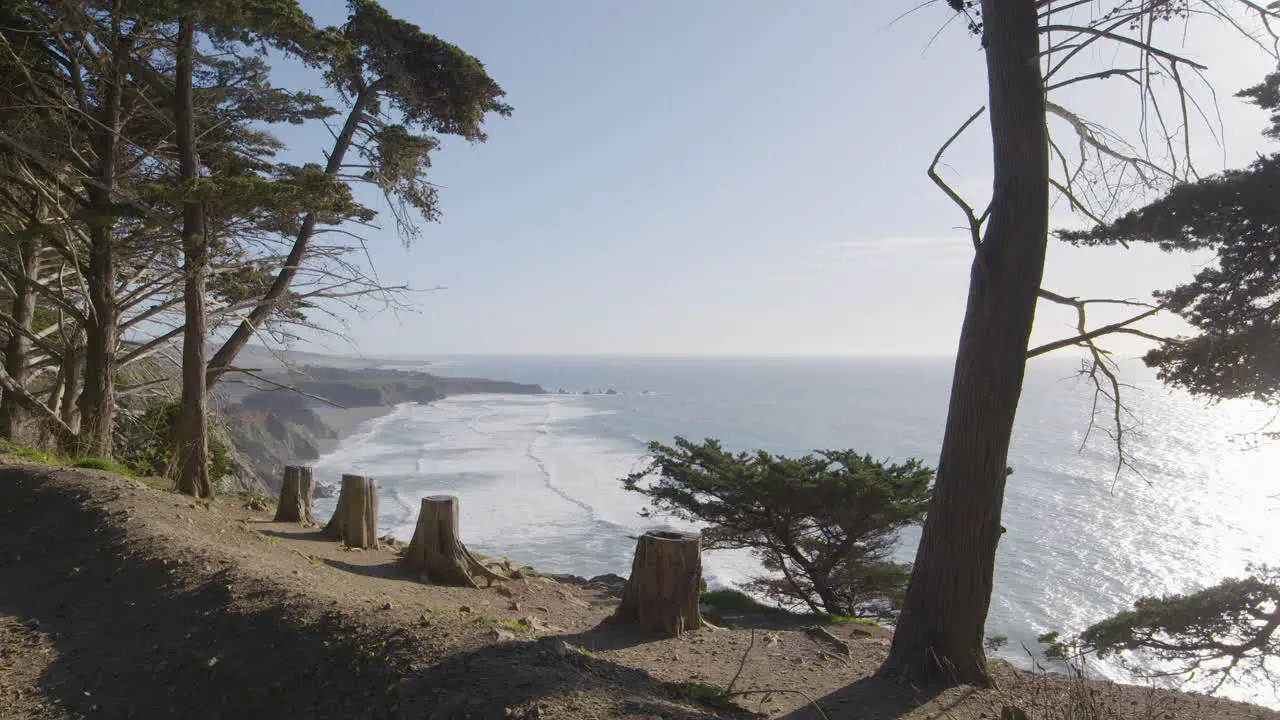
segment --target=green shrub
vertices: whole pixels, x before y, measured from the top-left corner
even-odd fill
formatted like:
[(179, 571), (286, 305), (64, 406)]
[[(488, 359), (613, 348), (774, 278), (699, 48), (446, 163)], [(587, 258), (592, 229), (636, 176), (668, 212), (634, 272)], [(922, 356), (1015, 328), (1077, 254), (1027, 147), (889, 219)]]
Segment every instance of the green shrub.
[(781, 614), (788, 612), (781, 608), (761, 603), (747, 594), (737, 590), (722, 589), (703, 592), (700, 598), (701, 603), (723, 611), (743, 613)]
[[(116, 455), (118, 460), (139, 475), (154, 476), (163, 476), (167, 473), (174, 449), (173, 439), (181, 405), (175, 400), (157, 402), (148, 406), (140, 416), (121, 422)], [(211, 431), (209, 439), (210, 475), (214, 481), (230, 475), (234, 472), (229, 447)], [(217, 427), (211, 416), (210, 429)]]
[(1126, 656), (1137, 652), (1141, 658), (1160, 660), (1160, 670), (1145, 672), (1136, 664), (1129, 668), (1142, 677), (1182, 677), (1214, 692), (1228, 683), (1242, 683), (1261, 679), (1275, 686), (1280, 684), (1271, 674), (1276, 657), (1280, 657), (1280, 566), (1249, 565), (1244, 577), (1227, 578), (1214, 585), (1188, 593), (1139, 598), (1131, 608), (1087, 627), (1078, 637), (1062, 638), (1057, 632), (1044, 634), (1037, 640), (1047, 646), (1046, 656), (1067, 661), (1093, 654), (1100, 658), (1116, 655)]

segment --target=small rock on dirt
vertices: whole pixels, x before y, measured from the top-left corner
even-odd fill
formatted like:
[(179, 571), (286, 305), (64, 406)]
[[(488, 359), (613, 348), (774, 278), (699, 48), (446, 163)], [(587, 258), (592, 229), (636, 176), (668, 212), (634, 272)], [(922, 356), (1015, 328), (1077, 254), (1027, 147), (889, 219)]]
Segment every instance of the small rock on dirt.
[(458, 607), (458, 612), (463, 613), (472, 613), (473, 609), (467, 605), (462, 605)]

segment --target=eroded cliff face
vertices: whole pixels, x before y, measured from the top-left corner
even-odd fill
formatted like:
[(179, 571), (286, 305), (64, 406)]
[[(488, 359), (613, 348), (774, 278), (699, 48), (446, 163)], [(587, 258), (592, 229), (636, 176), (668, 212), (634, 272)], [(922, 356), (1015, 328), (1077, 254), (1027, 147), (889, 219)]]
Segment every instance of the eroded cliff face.
[(320, 456), (323, 447), (336, 438), (336, 431), (329, 427), (310, 407), (311, 401), (296, 393), (257, 393), (223, 411), (221, 425), (233, 453), (232, 461), (237, 468), (232, 490), (274, 494), (279, 492), (283, 468), (287, 465), (307, 464)]

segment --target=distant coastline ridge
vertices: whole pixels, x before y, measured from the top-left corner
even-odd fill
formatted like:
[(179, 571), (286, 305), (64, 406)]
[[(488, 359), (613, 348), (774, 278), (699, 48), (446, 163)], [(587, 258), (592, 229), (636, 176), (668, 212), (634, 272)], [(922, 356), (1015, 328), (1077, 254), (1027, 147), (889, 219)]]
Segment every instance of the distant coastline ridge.
[(392, 412), (396, 406), (407, 403), (426, 404), (451, 396), (473, 394), (534, 395), (548, 392), (540, 385), (488, 379), (444, 377), (413, 370), (367, 367), (334, 367), (320, 365), (275, 371), (266, 378), (281, 387), (254, 390), (231, 397), (220, 413), (225, 434), (234, 454), (235, 477), (227, 480), (232, 490), (278, 493), (283, 466), (314, 461), (365, 422)]

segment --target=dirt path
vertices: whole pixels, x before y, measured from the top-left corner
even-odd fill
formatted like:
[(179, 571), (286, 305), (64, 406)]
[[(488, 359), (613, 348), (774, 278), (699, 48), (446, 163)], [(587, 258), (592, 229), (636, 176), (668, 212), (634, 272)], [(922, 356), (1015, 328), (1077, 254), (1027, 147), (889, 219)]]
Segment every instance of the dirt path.
[[(827, 626), (839, 643), (783, 617), (719, 618), (728, 629), (706, 629), (670, 640), (634, 637), (598, 626), (616, 604), (616, 586), (570, 584), (535, 575), (477, 590), (427, 586), (399, 572), (394, 549), (349, 553), (312, 530), (267, 522), (268, 514), (231, 497), (206, 504), (103, 473), (6, 463), (0, 464), (0, 720), (11, 718), (567, 718), (685, 719), (761, 715), (793, 719), (819, 717), (806, 697), (814, 699), (830, 718), (997, 718), (1002, 704), (1015, 701), (1038, 717), (1197, 718), (1280, 718), (1278, 714), (1249, 706), (1132, 687), (1032, 677), (1001, 670), (1001, 691), (954, 690), (928, 695), (870, 677), (887, 649), (886, 632), (852, 625)], [(1094, 715), (1037, 714), (1036, 710), (1089, 702), (1112, 710)], [(728, 707), (714, 695), (732, 683), (736, 692), (777, 688), (788, 692), (741, 695)]]

